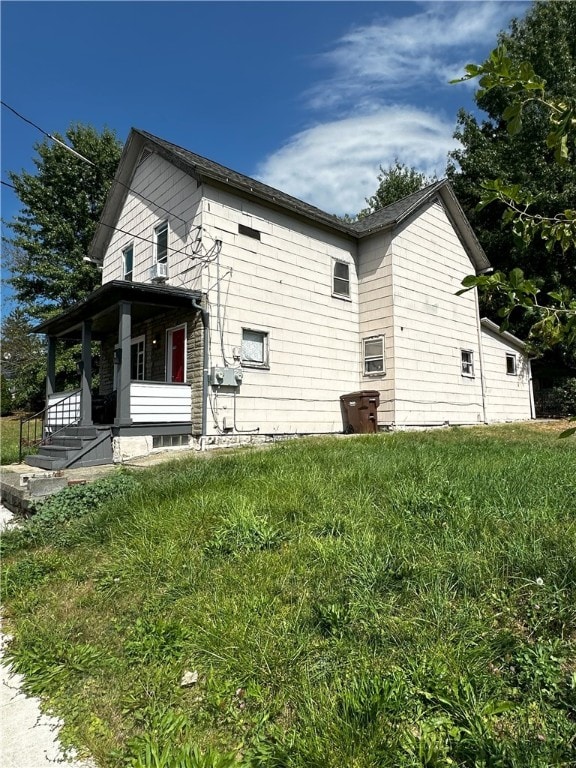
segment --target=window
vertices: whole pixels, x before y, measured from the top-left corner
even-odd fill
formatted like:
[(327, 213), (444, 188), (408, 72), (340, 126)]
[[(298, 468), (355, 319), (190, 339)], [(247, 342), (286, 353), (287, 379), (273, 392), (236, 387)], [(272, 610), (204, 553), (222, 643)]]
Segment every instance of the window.
[(168, 255), (168, 223), (164, 222), (155, 229), (155, 237), (156, 259), (156, 263), (166, 263)]
[(145, 376), (145, 337), (143, 336), (131, 340), (131, 373), (130, 375), (132, 380), (144, 380)]
[(508, 375), (517, 375), (517, 359), (515, 354), (509, 353), (511, 354), (506, 354), (506, 371)]
[(133, 277), (133, 246), (130, 246), (123, 251), (123, 279), (127, 281), (132, 281)]
[(384, 365), (384, 336), (366, 338), (363, 343), (364, 347), (364, 376), (375, 375), (380, 375), (385, 372)]
[(469, 350), (461, 350), (461, 375), (473, 378), (474, 376), (474, 371), (473, 352)]
[(241, 359), (243, 365), (254, 367), (268, 367), (268, 333), (260, 331), (256, 331), (248, 329), (242, 329), (242, 336)]
[(349, 297), (350, 293), (349, 266), (346, 262), (334, 261), (333, 280), (333, 294), (338, 296)]
[(246, 236), (250, 237), (254, 239), (261, 240), (261, 234), (259, 230), (254, 229), (242, 224), (239, 224), (238, 227), (239, 234), (242, 234)]

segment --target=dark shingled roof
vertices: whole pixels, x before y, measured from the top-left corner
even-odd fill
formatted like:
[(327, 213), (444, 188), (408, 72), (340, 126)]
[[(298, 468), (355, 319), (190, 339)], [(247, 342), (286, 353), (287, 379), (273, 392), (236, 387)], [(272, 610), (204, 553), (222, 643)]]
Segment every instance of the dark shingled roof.
[(145, 148), (157, 153), (168, 162), (197, 179), (199, 183), (206, 182), (222, 188), (234, 189), (279, 210), (286, 211), (330, 230), (339, 232), (351, 238), (358, 239), (382, 230), (394, 228), (423, 206), (437, 197), (441, 199), (477, 271), (482, 271), (491, 267), (447, 180), (438, 181), (356, 222), (345, 221), (318, 208), (261, 182), (139, 129), (132, 129), (125, 146), (116, 176), (117, 183), (112, 184), (101, 218), (102, 225), (98, 227), (90, 248), (90, 254), (97, 262), (102, 260), (110, 241), (119, 210), (123, 204), (134, 167)]
[(215, 162), (139, 129), (133, 129), (134, 133), (139, 134), (160, 149), (160, 154), (173, 163), (175, 158), (179, 159), (189, 171), (197, 177), (218, 182), (247, 192), (266, 201), (291, 210), (302, 215), (351, 235), (356, 235), (355, 225), (343, 221), (336, 216), (327, 213), (320, 209), (257, 180), (221, 165)]
[(426, 186), (426, 187), (361, 219), (354, 223), (353, 227), (358, 236), (366, 235), (370, 232), (388, 228), (393, 226), (408, 216), (411, 212), (415, 210), (428, 199), (434, 196), (438, 190), (446, 184), (445, 179)]

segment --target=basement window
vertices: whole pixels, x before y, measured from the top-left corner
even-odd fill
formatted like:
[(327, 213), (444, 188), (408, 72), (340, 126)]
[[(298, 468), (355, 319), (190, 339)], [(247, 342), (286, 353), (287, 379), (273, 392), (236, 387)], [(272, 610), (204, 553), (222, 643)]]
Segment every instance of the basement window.
[(509, 353), (511, 354), (506, 354), (506, 371), (507, 375), (517, 375), (517, 358), (515, 354)]
[(184, 434), (175, 434), (169, 435), (153, 435), (153, 448), (178, 447), (187, 446), (189, 441), (189, 436)]
[(461, 350), (461, 375), (470, 378), (474, 378), (474, 368), (473, 351), (469, 350)]
[(238, 233), (246, 236), (261, 241), (261, 234), (259, 230), (254, 229), (242, 224), (238, 224)]

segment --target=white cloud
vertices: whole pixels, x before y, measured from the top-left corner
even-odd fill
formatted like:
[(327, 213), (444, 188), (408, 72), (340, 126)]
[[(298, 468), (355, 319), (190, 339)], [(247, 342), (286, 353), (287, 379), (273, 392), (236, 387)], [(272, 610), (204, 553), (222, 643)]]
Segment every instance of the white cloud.
[(296, 135), (284, 146), (267, 159), (259, 168), (257, 177), (269, 184), (332, 213), (355, 213), (365, 205), (365, 198), (375, 192), (379, 165), (386, 167), (397, 159), (430, 175), (443, 175), (447, 152), (457, 144), (452, 137), (453, 125), (430, 112), (411, 107), (388, 106), (368, 114), (343, 118), (317, 125)]
[(465, 2), (461, 3), (427, 3), (421, 12), (399, 18), (390, 17), (352, 30), (338, 40), (331, 51), (318, 58), (320, 62), (328, 66), (333, 73), (328, 79), (309, 90), (310, 104), (313, 108), (332, 108), (343, 105), (358, 97), (380, 98), (391, 92), (412, 89), (419, 86), (447, 86), (447, 73), (454, 77), (463, 71), (457, 68), (476, 46), (489, 47), (495, 42), (497, 32), (511, 16), (511, 3), (493, 2)]
[[(327, 76), (304, 94), (308, 108), (322, 113), (322, 117), (314, 126), (295, 135), (260, 165), (257, 176), (267, 183), (333, 213), (356, 213), (364, 206), (366, 197), (375, 193), (379, 165), (386, 167), (396, 159), (427, 174), (443, 175), (448, 152), (457, 145), (452, 135), (455, 128), (456, 114), (449, 120), (441, 109), (450, 87), (448, 81), (462, 75), (465, 62), (481, 60), (495, 44), (498, 30), (505, 28), (511, 16), (523, 13), (527, 3), (483, 1), (406, 4), (408, 16), (386, 16), (385, 4), (378, 5), (379, 19), (370, 24), (354, 28), (337, 40), (330, 51), (317, 57), (318, 63), (328, 68)], [(477, 85), (473, 82), (466, 87), (466, 93)]]

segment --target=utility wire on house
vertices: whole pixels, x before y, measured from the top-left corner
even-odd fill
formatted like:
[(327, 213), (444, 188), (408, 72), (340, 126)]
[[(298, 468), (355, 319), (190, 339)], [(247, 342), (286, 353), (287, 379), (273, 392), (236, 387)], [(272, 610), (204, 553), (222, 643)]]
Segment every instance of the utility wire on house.
[[(31, 120), (27, 118), (1, 99), (0, 104), (9, 110), (19, 118), (36, 129), (49, 139), (57, 143), (69, 151), (77, 157), (95, 167), (95, 164), (39, 126)], [(157, 208), (188, 225), (186, 220), (154, 201), (146, 197), (140, 192), (138, 192), (122, 182), (116, 179), (116, 183)], [(136, 233), (108, 224), (100, 220), (97, 224), (139, 240), (145, 242), (155, 244), (155, 241), (136, 234)], [(174, 254), (181, 254), (186, 256), (193, 260), (204, 263), (210, 263), (209, 253), (208, 251), (205, 258), (198, 256), (195, 251), (191, 254), (186, 252), (185, 248), (181, 249), (176, 249), (168, 247), (167, 252)], [(201, 225), (195, 225), (190, 229), (190, 233), (201, 229)], [(17, 191), (15, 186), (6, 182), (2, 181), (3, 185), (11, 188)]]
[[(49, 133), (32, 121), (24, 116), (12, 107), (2, 100), (0, 100), (1, 105), (8, 109), (19, 118), (36, 129), (48, 138), (61, 146), (70, 152), (78, 158), (94, 167), (97, 167), (95, 163), (86, 158), (71, 147), (63, 142), (52, 134)], [(144, 200), (159, 209), (167, 213), (185, 224), (189, 223), (185, 219), (165, 208), (156, 202), (146, 197), (139, 192), (137, 192), (129, 186), (116, 179), (116, 183), (127, 190), (137, 195)], [(114, 177), (107, 179), (110, 181), (114, 181)], [(195, 231), (193, 227), (191, 231)]]

